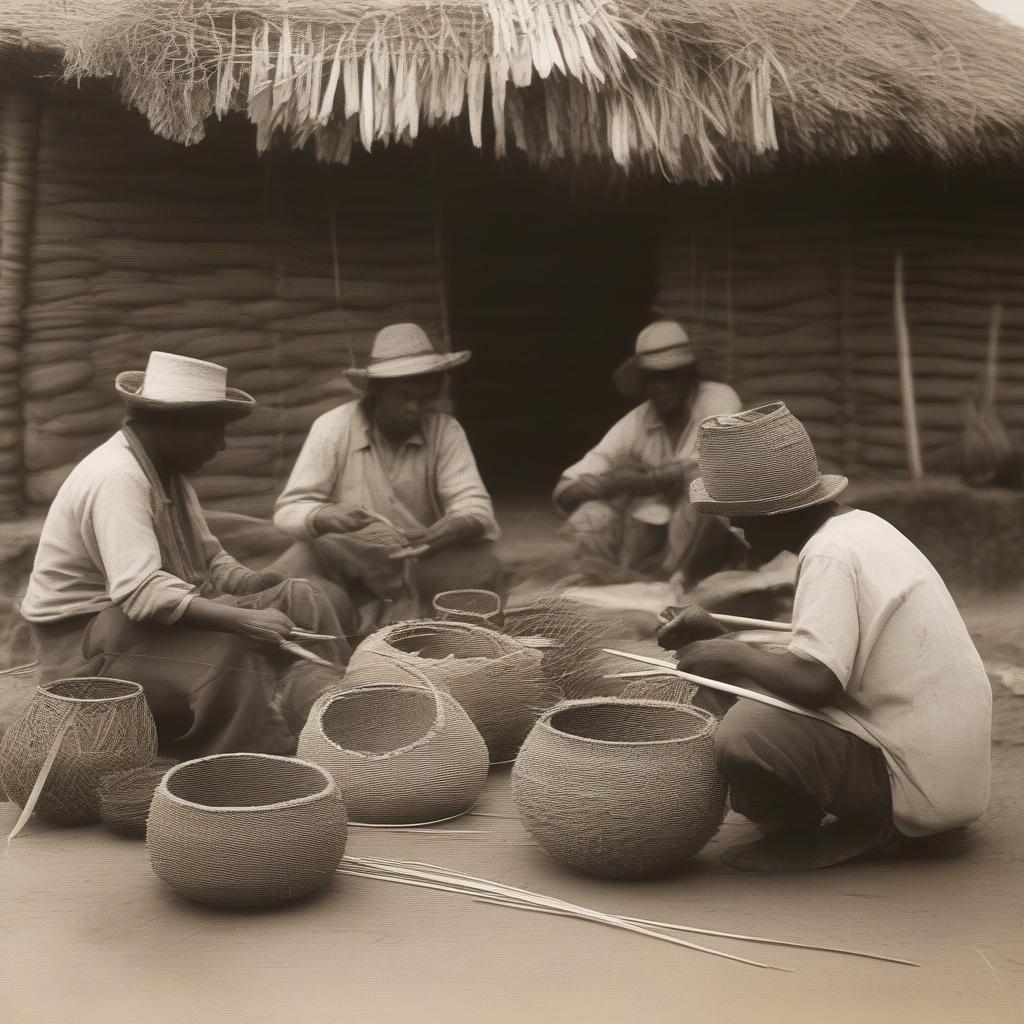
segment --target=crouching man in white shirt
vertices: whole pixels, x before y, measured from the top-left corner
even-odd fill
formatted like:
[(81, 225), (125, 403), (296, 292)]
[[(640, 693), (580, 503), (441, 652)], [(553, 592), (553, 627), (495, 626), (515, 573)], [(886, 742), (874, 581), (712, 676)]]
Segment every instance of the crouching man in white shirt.
[[(710, 678), (739, 683), (812, 711), (812, 718), (740, 698), (725, 712), (716, 737), (716, 759), (730, 786), (732, 808), (771, 830), (765, 838), (727, 852), (723, 860), (740, 870), (796, 870), (830, 866), (908, 838), (930, 836), (965, 825), (983, 815), (989, 799), (991, 744), (991, 691), (986, 672), (951, 595), (933, 566), (910, 541), (880, 517), (836, 503), (848, 480), (841, 476), (821, 476), (807, 431), (785, 406), (780, 403), (703, 421), (697, 446), (701, 475), (690, 488), (695, 508), (726, 517), (743, 532), (755, 555), (766, 560), (786, 549), (799, 555), (791, 641), (786, 648), (763, 649), (721, 636), (726, 631), (696, 606), (682, 609), (658, 636), (662, 646), (679, 649), (679, 668)], [(706, 689), (700, 701), (718, 711), (728, 704)]]

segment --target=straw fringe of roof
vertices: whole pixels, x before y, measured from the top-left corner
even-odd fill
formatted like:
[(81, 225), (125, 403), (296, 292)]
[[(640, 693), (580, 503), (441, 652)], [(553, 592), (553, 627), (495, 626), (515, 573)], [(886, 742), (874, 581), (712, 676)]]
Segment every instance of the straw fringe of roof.
[(946, 160), (1014, 152), (1024, 144), (1024, 105), (1013, 98), (1024, 94), (1024, 34), (1010, 32), (1009, 50), (992, 55), (994, 24), (984, 11), (966, 15), (962, 0), (680, 0), (333, 0), (66, 0), (66, 16), (53, 23), (53, 5), (36, 0), (4, 0), (12, 9), (0, 15), (0, 34), (62, 51), (67, 77), (116, 77), (125, 102), (141, 111), (161, 136), (191, 144), (203, 139), (208, 118), (241, 110), (256, 127), (257, 147), (264, 152), (278, 136), (297, 148), (312, 146), (320, 160), (347, 163), (355, 146), (413, 142), (421, 130), (465, 119), (474, 145), (485, 145), (485, 123), (497, 156), (519, 148), (537, 165), (611, 159), (625, 171), (657, 171), (672, 180), (713, 181), (775, 154), (781, 145), (798, 155), (840, 157), (898, 146)]

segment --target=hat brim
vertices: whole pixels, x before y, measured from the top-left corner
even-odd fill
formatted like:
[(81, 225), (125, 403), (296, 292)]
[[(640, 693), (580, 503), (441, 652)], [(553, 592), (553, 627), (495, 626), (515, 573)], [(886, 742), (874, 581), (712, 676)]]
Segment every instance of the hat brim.
[(471, 351), (464, 350), (452, 353), (435, 353), (390, 359), (364, 368), (350, 368), (344, 371), (344, 376), (358, 386), (363, 387), (371, 380), (391, 380), (442, 373), (467, 363), (471, 357)]
[(256, 400), (246, 392), (236, 388), (227, 387), (225, 399), (211, 402), (173, 402), (150, 398), (141, 395), (145, 375), (145, 371), (125, 371), (117, 375), (115, 382), (115, 391), (128, 408), (177, 413), (193, 413), (217, 416), (226, 420), (238, 420), (247, 416), (256, 408)]
[(683, 351), (668, 365), (655, 367), (642, 365), (642, 357), (635, 355), (628, 357), (614, 372), (612, 378), (614, 385), (623, 396), (631, 400), (636, 400), (643, 396), (643, 374), (645, 370), (649, 372), (670, 372), (696, 363), (696, 357), (690, 352)]
[(717, 501), (710, 496), (701, 477), (690, 484), (690, 503), (697, 511), (724, 516), (771, 516), (797, 511), (833, 500), (847, 488), (849, 482), (847, 476), (826, 474), (821, 476), (814, 487), (796, 497), (786, 496), (745, 501)]

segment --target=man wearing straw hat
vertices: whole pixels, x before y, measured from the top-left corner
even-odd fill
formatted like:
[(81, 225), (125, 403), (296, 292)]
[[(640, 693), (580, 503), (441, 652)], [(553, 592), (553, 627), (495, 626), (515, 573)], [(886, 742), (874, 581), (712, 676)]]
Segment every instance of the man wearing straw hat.
[(350, 649), (344, 639), (318, 642), (316, 652), (325, 667), (295, 662), (281, 647), (298, 627), (337, 638), (340, 625), (326, 596), (315, 584), (269, 571), (253, 572), (228, 555), (210, 532), (188, 478), (224, 448), (226, 423), (248, 416), (256, 403), (249, 394), (226, 386), (226, 369), (216, 364), (154, 350), (145, 370), (119, 373), (115, 387), (128, 409), (123, 428), (83, 459), (64, 482), (48, 511), (21, 612), (33, 626), (44, 680), (75, 675), (106, 675), (140, 682), (156, 719), (162, 748), (174, 756), (189, 757), (234, 750), (291, 754), (310, 705), (324, 689), (337, 685)]
[(574, 578), (580, 582), (601, 583), (628, 581), (644, 575), (674, 574), (685, 587), (718, 570), (745, 563), (746, 549), (718, 518), (697, 515), (687, 499), (687, 483), (696, 470), (695, 444), (698, 424), (707, 416), (736, 412), (742, 407), (734, 390), (724, 383), (701, 380), (690, 340), (678, 322), (660, 321), (648, 325), (637, 337), (634, 355), (621, 364), (613, 379), (619, 391), (630, 400), (645, 400), (620, 420), (590, 452), (564, 472), (552, 496), (557, 508), (567, 516), (576, 547)]
[(490, 498), (482, 481), (463, 428), (453, 417), (438, 411), (446, 372), (469, 361), (470, 352), (437, 353), (423, 329), (413, 323), (388, 325), (376, 334), (368, 366), (345, 371), (366, 396), (327, 412), (315, 421), (275, 508), (274, 523), (297, 542), (279, 563), (299, 573), (320, 573), (345, 587), (363, 614), (353, 628), (365, 632), (383, 619), (415, 617), (436, 593), (449, 589), (493, 587), (501, 570), (492, 545), (499, 533)]
[(758, 841), (728, 852), (724, 860), (740, 870), (794, 870), (830, 866), (874, 850), (961, 827), (978, 818), (987, 806), (990, 776), (991, 690), (984, 667), (951, 596), (934, 567), (908, 539), (878, 516), (837, 503), (847, 478), (821, 474), (807, 431), (782, 403), (726, 416), (716, 416), (701, 423), (698, 450), (701, 476), (690, 485), (694, 507), (729, 518), (744, 534), (754, 553), (767, 560), (785, 549), (800, 555), (789, 646), (766, 649), (720, 636), (725, 630), (698, 608), (685, 608), (658, 635), (664, 647), (687, 644), (678, 654), (680, 669), (711, 679), (742, 684), (811, 711), (809, 717), (741, 698), (726, 712), (716, 735), (716, 758), (729, 784), (733, 809), (776, 831)]

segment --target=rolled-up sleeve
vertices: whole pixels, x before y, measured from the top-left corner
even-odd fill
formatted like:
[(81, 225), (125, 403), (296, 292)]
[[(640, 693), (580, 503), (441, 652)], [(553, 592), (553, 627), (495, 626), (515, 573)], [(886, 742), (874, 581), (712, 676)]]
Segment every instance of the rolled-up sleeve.
[(149, 493), (146, 485), (128, 473), (116, 473), (100, 482), (92, 499), (90, 520), (83, 528), (92, 531), (107, 582), (108, 595), (127, 617), (135, 621), (152, 620), (168, 624), (179, 620), (196, 594), (196, 589), (181, 579), (163, 570), (161, 556), (153, 524)]
[(445, 416), (437, 444), (436, 485), (443, 515), (461, 515), (478, 522), (483, 529), (484, 539), (496, 540), (500, 534), (491, 499), (481, 477), (465, 431), (457, 421)]
[(315, 535), (310, 521), (319, 510), (332, 503), (332, 495), (338, 471), (338, 440), (332, 427), (331, 413), (318, 418), (313, 424), (293, 468), (285, 488), (276, 501), (273, 520), (276, 527), (296, 540), (311, 540)]

